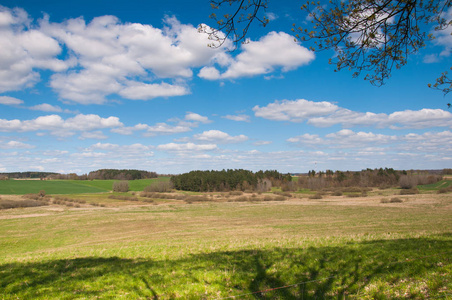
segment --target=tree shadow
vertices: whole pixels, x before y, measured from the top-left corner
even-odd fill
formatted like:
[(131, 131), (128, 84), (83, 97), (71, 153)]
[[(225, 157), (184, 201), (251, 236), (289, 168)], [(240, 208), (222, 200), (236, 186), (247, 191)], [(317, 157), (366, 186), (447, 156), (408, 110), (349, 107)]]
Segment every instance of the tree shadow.
[[(182, 259), (154, 261), (147, 259), (130, 259), (114, 257), (88, 257), (27, 263), (13, 263), (0, 265), (0, 294), (2, 298), (40, 299), (108, 298), (123, 297), (137, 299), (171, 299), (175, 298), (204, 299), (214, 299), (235, 296), (240, 299), (341, 299), (349, 295), (358, 295), (373, 283), (383, 281), (397, 289), (397, 283), (428, 276), (432, 283), (428, 292), (438, 295), (444, 285), (450, 288), (452, 284), (451, 272), (452, 266), (450, 259), (452, 246), (451, 235), (443, 235), (432, 238), (422, 238), (368, 241), (332, 247), (286, 248), (279, 248), (268, 250), (244, 250), (191, 255)], [(376, 290), (372, 296), (386, 298), (385, 290)], [(424, 298), (423, 294), (413, 294), (410, 296)], [(442, 284), (434, 284), (438, 279)], [(442, 276), (440, 280), (436, 276)]]

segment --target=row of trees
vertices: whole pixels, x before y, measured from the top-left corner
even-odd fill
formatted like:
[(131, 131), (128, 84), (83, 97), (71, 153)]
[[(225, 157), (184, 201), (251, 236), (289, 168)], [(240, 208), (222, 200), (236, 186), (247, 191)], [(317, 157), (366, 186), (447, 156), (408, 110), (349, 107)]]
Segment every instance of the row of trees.
[(319, 189), (337, 187), (350, 187), (354, 186), (363, 187), (384, 187), (399, 186), (403, 188), (410, 188), (419, 184), (429, 184), (434, 183), (442, 179), (441, 175), (429, 173), (428, 171), (398, 171), (391, 168), (382, 168), (378, 169), (368, 169), (357, 172), (346, 171), (348, 172), (337, 171), (333, 172), (329, 170), (325, 172), (320, 172), (310, 171), (307, 176), (300, 176), (297, 183), (287, 187), (289, 189), (305, 188), (318, 190)]
[(102, 169), (90, 172), (87, 176), (91, 181), (92, 179), (105, 180), (111, 179), (118, 180), (132, 180), (143, 179), (156, 178), (158, 177), (157, 173), (147, 171), (131, 169), (120, 169), (122, 170), (114, 169)]
[(283, 175), (277, 171), (261, 171), (254, 173), (251, 171), (240, 169), (227, 169), (229, 170), (215, 171), (193, 171), (171, 177), (171, 181), (175, 189), (188, 191), (201, 192), (223, 191), (240, 190), (259, 190), (263, 191), (267, 190), (273, 186), (279, 186), (284, 183), (290, 182), (292, 178), (290, 174)]
[(50, 176), (47, 177), (51, 179), (74, 180), (133, 180), (142, 179), (157, 178), (158, 174), (154, 172), (145, 171), (141, 170), (129, 169), (98, 169), (100, 170), (93, 171), (87, 174), (78, 175), (74, 173), (64, 174), (60, 174), (54, 173)]
[(57, 175), (57, 173), (49, 172), (42, 172), (32, 171), (29, 171), (25, 172), (14, 172), (4, 173), (0, 173), (0, 177), (3, 178), (13, 178), (17, 179), (34, 178), (45, 178), (49, 176)]

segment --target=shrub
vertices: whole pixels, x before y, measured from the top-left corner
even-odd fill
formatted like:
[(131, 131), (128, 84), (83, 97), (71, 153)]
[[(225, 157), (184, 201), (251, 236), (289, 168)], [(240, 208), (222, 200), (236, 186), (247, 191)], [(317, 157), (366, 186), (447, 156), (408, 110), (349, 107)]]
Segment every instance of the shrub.
[(324, 197), (320, 194), (319, 193), (309, 196), (309, 199), (321, 199)]
[(437, 191), (438, 195), (439, 194), (447, 193), (452, 191), (452, 188), (450, 187), (448, 188), (442, 188)]
[(402, 189), (411, 189), (414, 187), (418, 184), (418, 178), (414, 176), (402, 175), (399, 180), (399, 184)]
[(243, 195), (243, 192), (241, 191), (231, 191), (230, 190), (229, 195), (234, 196), (239, 196)]
[(250, 198), (245, 196), (241, 196), (239, 197), (238, 197), (234, 199), (229, 200), (229, 202), (249, 202), (250, 200)]
[(340, 191), (336, 191), (332, 193), (332, 196), (341, 196), (344, 194)]
[(23, 198), (31, 200), (36, 200), (40, 199), (40, 198), (39, 194), (38, 194), (28, 193), (30, 194), (26, 194), (21, 197)]
[(156, 192), (160, 193), (165, 192), (171, 192), (173, 188), (173, 184), (171, 182), (167, 181), (158, 181), (160, 182), (155, 182), (144, 188), (144, 192)]
[(354, 193), (346, 195), (347, 197), (352, 198), (360, 197), (360, 194)]
[(185, 202), (190, 204), (194, 202), (205, 202), (210, 200), (205, 196), (199, 195), (200, 196), (192, 195), (194, 196), (190, 196), (185, 199)]
[(409, 195), (418, 194), (419, 192), (420, 191), (416, 188), (412, 188), (410, 189), (404, 189), (400, 190), (400, 195)]
[(138, 198), (136, 197), (132, 197), (124, 195), (111, 195), (107, 198), (112, 199), (120, 200), (131, 201), (138, 201)]
[(403, 200), (397, 197), (392, 198), (390, 199), (390, 203), (402, 203), (403, 201)]
[(128, 192), (129, 190), (129, 185), (128, 181), (118, 181), (113, 183), (113, 191), (116, 192)]
[(49, 204), (47, 203), (42, 201), (28, 200), (20, 200), (16, 201), (12, 200), (0, 200), (0, 209), (22, 208), (29, 207), (45, 206)]

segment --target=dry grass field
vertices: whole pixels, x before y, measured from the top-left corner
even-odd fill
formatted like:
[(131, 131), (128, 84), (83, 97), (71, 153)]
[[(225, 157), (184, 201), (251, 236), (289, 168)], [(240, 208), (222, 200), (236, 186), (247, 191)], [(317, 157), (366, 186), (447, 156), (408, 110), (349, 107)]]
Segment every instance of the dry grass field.
[[(452, 285), (452, 194), (425, 193), (400, 196), (395, 189), (369, 191), (365, 197), (323, 195), (321, 199), (311, 199), (309, 194), (301, 193), (284, 194), (285, 201), (273, 194), (251, 194), (215, 193), (196, 195), (176, 193), (150, 199), (136, 194), (120, 194), (125, 200), (111, 198), (112, 193), (71, 195), (55, 204), (53, 197), (48, 197), (46, 206), (0, 210), (0, 298), (5, 299), (72, 299), (111, 298), (160, 299), (186, 298), (195, 299), (270, 299), (405, 298), (422, 299), (451, 297)], [(7, 195), (0, 198), (19, 201), (21, 196)]]

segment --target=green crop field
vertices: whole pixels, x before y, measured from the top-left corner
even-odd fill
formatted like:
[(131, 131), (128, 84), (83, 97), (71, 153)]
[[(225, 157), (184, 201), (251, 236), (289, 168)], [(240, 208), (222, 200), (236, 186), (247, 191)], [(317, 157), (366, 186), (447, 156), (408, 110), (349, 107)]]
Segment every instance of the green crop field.
[(451, 186), (452, 186), (452, 179), (445, 179), (435, 183), (426, 185), (422, 185), (418, 186), (419, 190), (431, 191), (432, 190), (438, 190), (442, 188), (447, 188)]
[[(41, 180), (2, 180), (0, 183), (0, 194), (6, 195), (10, 194), (13, 195), (17, 195), (31, 193), (37, 193), (43, 189), (48, 194), (68, 194), (91, 193), (98, 193), (111, 191), (113, 184), (116, 180)], [(168, 181), (170, 177), (159, 177), (161, 178), (136, 180), (129, 181), (129, 187), (131, 191), (142, 191), (147, 186), (153, 182), (158, 181)]]
[[(315, 201), (302, 194), (281, 202), (230, 202), (226, 199), (201, 203), (187, 204), (182, 201), (145, 203), (140, 201), (120, 203), (116, 200), (104, 198), (105, 207), (93, 207), (85, 203), (77, 208), (54, 204), (40, 207), (0, 210), (0, 299), (110, 299), (114, 298), (137, 299), (404, 299), (447, 299), (452, 297), (452, 197), (448, 194), (425, 193), (403, 196), (400, 203), (385, 203), (380, 195), (356, 198), (328, 196)], [(21, 198), (14, 195), (1, 195), (2, 200)]]

